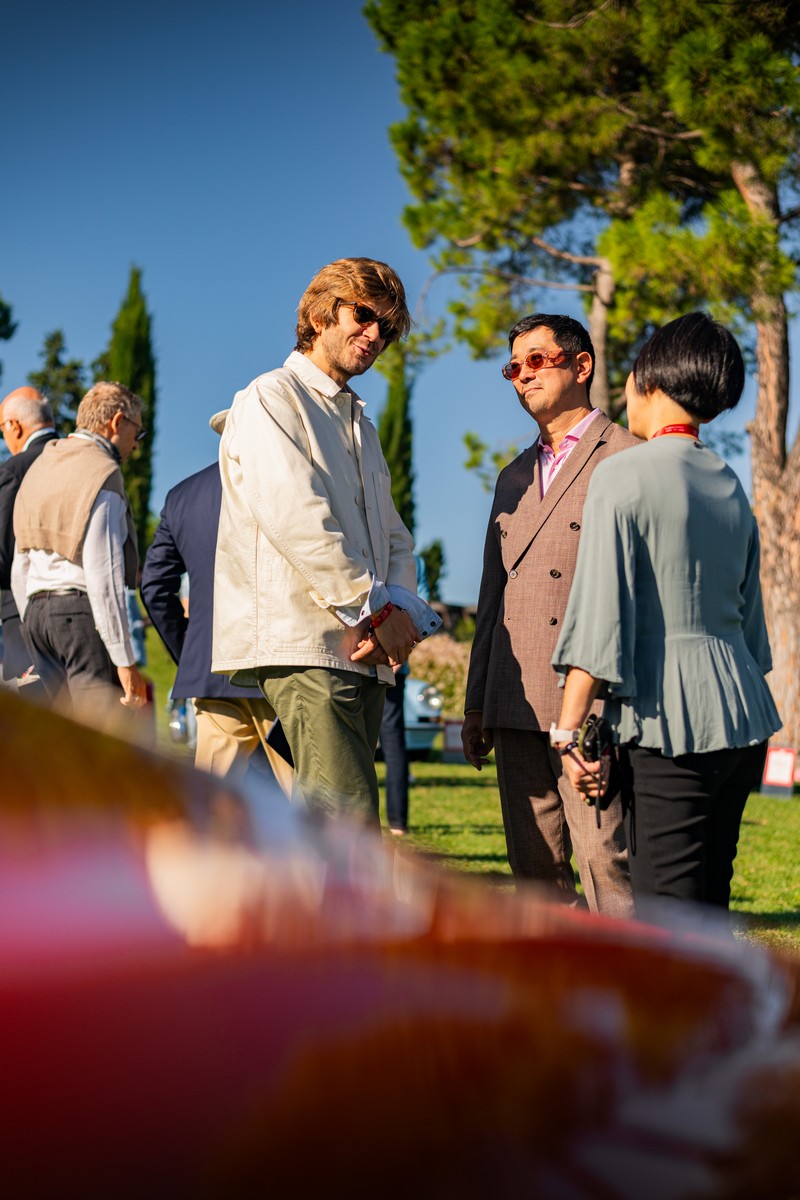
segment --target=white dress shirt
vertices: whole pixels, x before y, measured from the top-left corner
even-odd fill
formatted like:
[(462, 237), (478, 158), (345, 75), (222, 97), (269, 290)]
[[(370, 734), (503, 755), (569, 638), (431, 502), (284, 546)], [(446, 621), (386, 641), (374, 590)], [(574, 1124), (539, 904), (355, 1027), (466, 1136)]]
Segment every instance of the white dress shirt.
[(12, 591), (20, 614), (24, 617), (28, 599), (36, 592), (74, 588), (87, 593), (98, 632), (115, 666), (130, 666), (136, 662), (131, 642), (124, 585), (124, 560), (123, 549), (127, 533), (126, 507), (124, 497), (114, 492), (101, 490), (92, 507), (84, 541), (81, 566), (56, 553), (40, 549), (16, 550), (11, 573)]

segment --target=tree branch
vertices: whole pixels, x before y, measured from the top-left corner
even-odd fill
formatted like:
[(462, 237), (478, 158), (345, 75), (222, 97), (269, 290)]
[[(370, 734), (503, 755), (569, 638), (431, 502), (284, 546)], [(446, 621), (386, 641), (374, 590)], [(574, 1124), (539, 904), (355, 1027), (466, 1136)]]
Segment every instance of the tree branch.
[(451, 239), (454, 245), (460, 248), (469, 248), (479, 243), (485, 235), (481, 231), (463, 239), (455, 238)]
[(579, 29), (586, 23), (593, 18), (598, 16), (611, 6), (612, 0), (606, 0), (597, 8), (589, 10), (582, 14), (574, 16), (568, 23), (561, 23), (549, 22), (530, 16), (525, 15), (525, 20), (532, 24), (538, 24), (550, 29)]
[[(706, 135), (704, 130), (700, 129), (678, 132), (672, 132), (662, 128), (650, 126), (633, 121), (630, 126), (632, 130), (649, 134), (674, 141), (700, 140)], [(619, 102), (615, 102), (614, 107), (624, 115), (633, 118), (637, 115), (635, 110)], [(603, 92), (595, 92), (600, 99), (609, 99)], [(675, 115), (669, 111), (665, 111), (663, 115), (668, 119)]]
[(800, 217), (800, 206), (797, 206), (778, 218), (779, 226), (790, 222)]
[[(580, 265), (586, 265), (600, 267), (603, 265), (603, 260), (596, 256), (587, 256), (575, 255), (557, 248), (538, 237), (531, 238), (532, 243), (553, 257), (561, 259)], [(594, 290), (590, 288), (587, 290)]]
[(592, 293), (595, 289), (592, 284), (567, 283), (520, 275), (510, 271), (504, 271), (498, 268), (468, 267), (452, 267), (442, 268), (432, 273), (424, 283), (419, 295), (414, 314), (414, 322), (421, 321), (425, 303), (433, 285), (439, 278), (448, 275), (460, 275), (469, 274), (486, 275), (531, 287)]

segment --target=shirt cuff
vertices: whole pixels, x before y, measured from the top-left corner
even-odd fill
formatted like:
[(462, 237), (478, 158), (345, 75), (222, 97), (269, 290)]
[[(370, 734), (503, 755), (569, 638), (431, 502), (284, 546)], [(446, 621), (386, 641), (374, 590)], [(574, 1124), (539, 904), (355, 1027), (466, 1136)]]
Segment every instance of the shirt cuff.
[(355, 627), (362, 623), (365, 619), (378, 612), (390, 602), (390, 596), (386, 585), (381, 581), (374, 579), (366, 600), (359, 610), (354, 606), (349, 606), (333, 609), (336, 615), (346, 626)]

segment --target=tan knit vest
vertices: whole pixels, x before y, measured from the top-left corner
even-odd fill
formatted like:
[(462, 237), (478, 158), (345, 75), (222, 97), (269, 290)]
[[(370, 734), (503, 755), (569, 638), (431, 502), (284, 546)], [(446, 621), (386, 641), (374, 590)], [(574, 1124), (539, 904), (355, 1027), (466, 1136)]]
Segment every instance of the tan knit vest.
[(78, 436), (49, 443), (25, 475), (15, 501), (13, 522), (17, 546), (22, 550), (41, 549), (59, 554), (70, 561), (82, 566), (82, 550), (92, 507), (100, 490), (112, 491), (122, 496), (126, 504), (128, 532), (124, 546), (125, 580), (127, 586), (135, 587), (137, 582), (138, 558), (136, 533), (121, 471), (109, 453), (93, 441)]

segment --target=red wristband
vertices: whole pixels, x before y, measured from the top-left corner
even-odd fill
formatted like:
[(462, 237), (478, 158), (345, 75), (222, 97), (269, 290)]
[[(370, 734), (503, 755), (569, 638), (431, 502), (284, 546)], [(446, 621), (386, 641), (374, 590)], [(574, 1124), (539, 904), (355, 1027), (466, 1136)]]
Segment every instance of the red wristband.
[(386, 620), (394, 609), (394, 605), (390, 600), (378, 613), (371, 616), (370, 624), (373, 629), (377, 628), (381, 624)]

